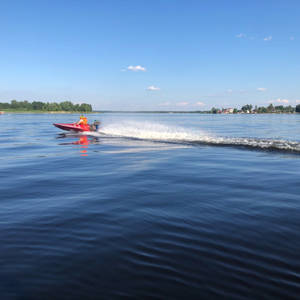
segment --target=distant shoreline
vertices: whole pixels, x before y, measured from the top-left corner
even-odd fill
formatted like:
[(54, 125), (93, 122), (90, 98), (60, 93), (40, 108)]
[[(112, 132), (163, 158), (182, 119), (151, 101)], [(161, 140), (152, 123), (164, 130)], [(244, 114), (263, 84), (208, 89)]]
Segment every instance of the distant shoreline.
[(23, 110), (2, 110), (1, 109), (0, 114), (4, 114), (9, 113), (16, 114), (20, 113), (21, 114), (86, 114), (97, 113), (101, 113), (99, 112), (89, 112), (71, 111), (51, 111), (33, 110), (29, 111)]
[[(89, 114), (118, 113), (122, 113), (127, 114), (132, 113), (143, 114), (141, 113), (150, 114), (204, 114), (211, 115), (215, 114), (210, 111), (112, 111), (108, 110), (100, 111), (82, 112), (76, 111), (54, 111), (32, 110), (15, 110), (10, 109), (6, 110), (2, 110), (0, 111), (0, 115), (9, 113), (12, 114)], [(237, 112), (239, 113), (218, 113), (217, 115), (253, 115), (260, 114), (258, 115), (269, 114), (299, 114), (296, 112), (276, 112), (254, 113), (243, 113)]]
[[(214, 113), (209, 112), (211, 111), (206, 112), (196, 111), (95, 111), (89, 112), (67, 111), (46, 111), (34, 110), (30, 111), (20, 110), (2, 110), (1, 112), (0, 110), (0, 115), (9, 113), (10, 114), (89, 114), (118, 113), (130, 114), (129, 113), (143, 114), (141, 113), (150, 114), (199, 114), (214, 115)], [(215, 115), (252, 115), (277, 114), (293, 114), (291, 115), (298, 114), (297, 112), (290, 113), (292, 112), (268, 112), (264, 113), (220, 113)]]
[[(186, 113), (193, 114), (209, 114), (213, 115), (216, 114), (211, 112), (211, 111), (93, 111), (92, 113), (138, 113), (144, 113), (163, 114), (182, 114)], [(218, 113), (215, 115), (255, 115), (260, 114), (258, 115), (265, 114), (297, 114), (297, 112), (275, 112), (255, 113), (243, 113), (240, 112), (236, 113)]]

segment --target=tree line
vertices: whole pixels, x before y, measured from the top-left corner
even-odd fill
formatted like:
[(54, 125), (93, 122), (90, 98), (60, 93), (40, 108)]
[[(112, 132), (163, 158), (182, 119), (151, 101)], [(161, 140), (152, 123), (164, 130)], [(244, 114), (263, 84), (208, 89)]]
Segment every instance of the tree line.
[(70, 101), (66, 101), (58, 103), (54, 102), (47, 102), (35, 101), (31, 102), (24, 100), (26, 101), (19, 101), (13, 100), (9, 103), (1, 103), (0, 101), (0, 110), (3, 109), (3, 110), (8, 109), (27, 111), (58, 111), (81, 112), (92, 112), (92, 106), (89, 104), (84, 103), (80, 104), (74, 104)]
[[(248, 104), (243, 106), (242, 106), (240, 110), (236, 108), (234, 108), (232, 113), (296, 113), (294, 112), (300, 113), (300, 104), (295, 107), (290, 106), (282, 106), (284, 105), (275, 106), (272, 104), (266, 107), (260, 107), (256, 106), (253, 108), (252, 104)], [(213, 107), (210, 112), (213, 113), (221, 113), (224, 109), (215, 108)]]

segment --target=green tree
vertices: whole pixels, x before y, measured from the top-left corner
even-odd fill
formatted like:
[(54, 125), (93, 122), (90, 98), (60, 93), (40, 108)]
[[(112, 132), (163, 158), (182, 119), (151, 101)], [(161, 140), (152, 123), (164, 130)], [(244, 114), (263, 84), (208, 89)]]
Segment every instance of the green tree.
[(16, 100), (12, 100), (11, 103), (10, 107), (13, 109), (18, 109), (18, 102)]
[(275, 106), (275, 111), (278, 112), (284, 112), (284, 106), (282, 105), (278, 106)]
[(92, 110), (92, 106), (90, 104), (82, 103), (79, 108), (81, 112), (91, 112)]
[(79, 104), (75, 104), (74, 107), (74, 111), (80, 111), (80, 105)]
[(241, 109), (242, 111), (246, 113), (247, 111), (251, 112), (252, 110), (252, 105), (246, 104), (248, 105), (244, 105)]
[(267, 107), (267, 111), (270, 112), (274, 112), (275, 108), (274, 110), (274, 107), (272, 103)]
[(60, 108), (59, 104), (58, 104), (54, 102), (53, 103), (49, 103), (48, 109), (50, 110), (48, 111), (59, 111), (60, 109)]
[(69, 101), (63, 101), (65, 102), (61, 102), (60, 105), (61, 110), (66, 111), (73, 111), (73, 103)]
[(295, 108), (290, 105), (286, 107), (285, 107), (284, 111), (288, 113), (294, 113), (295, 112)]
[(39, 101), (36, 101), (32, 102), (32, 109), (35, 110), (42, 110), (43, 108), (44, 103)]
[(211, 113), (216, 114), (217, 114), (217, 113), (219, 109), (218, 109), (214, 107), (211, 109)]
[(268, 112), (267, 108), (263, 107), (258, 107), (257, 112), (260, 113), (267, 113)]
[(35, 101), (31, 103), (27, 100), (23, 101), (12, 100), (11, 103), (1, 103), (0, 101), (0, 109), (7, 109), (26, 110), (30, 111), (31, 110), (55, 111), (73, 111), (88, 112), (92, 112), (92, 107), (90, 104), (84, 103), (80, 104), (75, 104), (75, 106), (72, 102), (68, 101), (65, 101), (60, 103), (52, 102), (47, 102)]
[(6, 109), (10, 108), (10, 104), (8, 103), (0, 103), (0, 109)]
[(298, 104), (295, 109), (296, 112), (299, 113), (300, 113), (300, 104)]

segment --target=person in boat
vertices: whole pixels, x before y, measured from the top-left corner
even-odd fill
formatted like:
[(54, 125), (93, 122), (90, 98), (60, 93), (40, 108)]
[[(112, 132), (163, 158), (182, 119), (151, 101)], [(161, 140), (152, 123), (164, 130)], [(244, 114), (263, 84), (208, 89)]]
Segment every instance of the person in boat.
[(82, 115), (81, 117), (80, 115), (80, 120), (75, 124), (79, 125), (87, 125), (88, 123), (86, 122), (88, 122), (86, 117)]
[(92, 131), (98, 131), (100, 124), (100, 122), (96, 120), (95, 120), (93, 124), (90, 125), (91, 132)]
[(88, 130), (89, 130), (89, 125), (86, 117), (84, 116), (80, 116), (80, 120), (75, 124), (81, 126), (83, 129)]
[(100, 126), (100, 122), (96, 120), (95, 120), (93, 124), (89, 125), (86, 117), (84, 116), (80, 116), (80, 120), (75, 124), (81, 126), (84, 130), (89, 131), (98, 131), (98, 130)]

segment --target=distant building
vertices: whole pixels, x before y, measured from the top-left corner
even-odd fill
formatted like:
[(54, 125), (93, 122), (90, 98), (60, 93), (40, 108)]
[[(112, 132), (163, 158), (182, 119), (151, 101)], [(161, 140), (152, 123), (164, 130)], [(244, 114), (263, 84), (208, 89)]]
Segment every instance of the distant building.
[(222, 113), (225, 114), (232, 114), (234, 110), (233, 108), (225, 108), (227, 109), (222, 109)]

